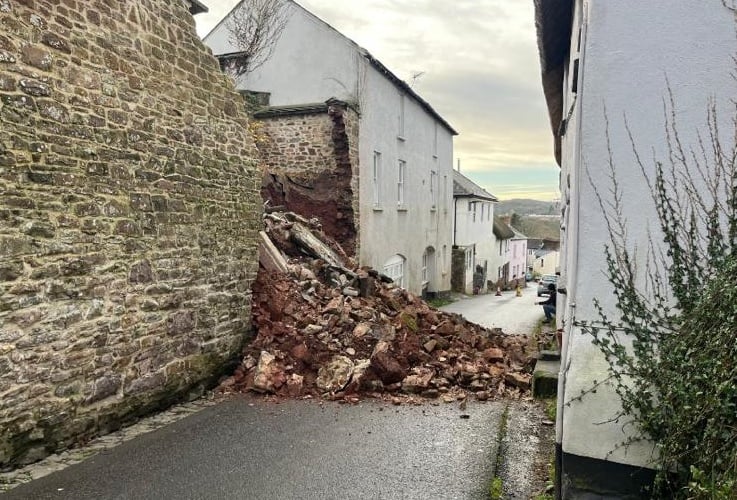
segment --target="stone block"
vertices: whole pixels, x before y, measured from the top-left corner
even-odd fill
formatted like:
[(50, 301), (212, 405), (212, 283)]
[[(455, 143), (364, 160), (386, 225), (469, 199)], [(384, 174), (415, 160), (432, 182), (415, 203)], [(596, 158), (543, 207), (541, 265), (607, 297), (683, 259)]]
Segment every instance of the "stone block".
[(560, 362), (554, 360), (550, 361), (538, 360), (533, 371), (532, 388), (533, 397), (540, 398), (548, 398), (557, 396), (558, 382), (558, 376), (560, 368)]

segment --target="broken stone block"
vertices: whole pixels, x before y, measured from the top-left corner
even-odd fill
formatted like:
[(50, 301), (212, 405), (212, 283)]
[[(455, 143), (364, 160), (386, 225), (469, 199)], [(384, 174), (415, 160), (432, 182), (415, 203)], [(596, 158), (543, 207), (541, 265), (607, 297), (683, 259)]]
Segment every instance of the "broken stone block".
[(321, 390), (327, 392), (333, 392), (341, 390), (348, 384), (354, 371), (355, 365), (348, 357), (342, 356), (336, 356), (328, 363), (320, 368), (316, 382), (317, 387)]
[(436, 326), (435, 333), (445, 336), (453, 334), (455, 331), (455, 325), (451, 321), (445, 320)]
[(531, 378), (529, 375), (525, 374), (511, 372), (506, 374), (504, 378), (505, 383), (512, 385), (521, 389), (526, 390), (530, 389)]
[(344, 287), (342, 291), (343, 295), (351, 297), (358, 297), (359, 295), (359, 291), (352, 287)]
[(375, 291), (374, 279), (367, 277), (359, 277), (358, 281), (359, 283), (359, 295), (362, 297), (370, 297), (374, 295)]
[(260, 392), (274, 392), (282, 386), (286, 380), (286, 376), (280, 366), (276, 361), (276, 357), (267, 351), (262, 351), (254, 374), (253, 389)]
[(379, 379), (385, 384), (391, 384), (401, 382), (407, 374), (406, 371), (399, 362), (399, 361), (386, 351), (380, 351), (374, 353), (371, 358), (371, 366)]
[(502, 350), (498, 348), (488, 348), (482, 352), (482, 357), (486, 360), (490, 362), (504, 361), (504, 354)]
[(323, 328), (322, 326), (314, 324), (310, 324), (303, 329), (303, 333), (306, 335), (310, 335), (311, 336), (319, 333), (322, 332)]
[(353, 336), (359, 338), (364, 336), (370, 332), (372, 328), (370, 324), (366, 323), (358, 323), (353, 330)]
[(406, 392), (413, 393), (417, 393), (421, 392), (429, 387), (431, 381), (435, 374), (435, 371), (429, 368), (422, 367), (413, 369), (413, 373), (404, 378), (402, 382), (402, 389)]
[(438, 344), (436, 340), (432, 339), (423, 344), (423, 347), (428, 353), (432, 353)]
[(287, 385), (287, 391), (290, 396), (295, 397), (302, 395), (304, 377), (300, 375), (296, 374), (291, 374), (287, 379), (286, 383)]

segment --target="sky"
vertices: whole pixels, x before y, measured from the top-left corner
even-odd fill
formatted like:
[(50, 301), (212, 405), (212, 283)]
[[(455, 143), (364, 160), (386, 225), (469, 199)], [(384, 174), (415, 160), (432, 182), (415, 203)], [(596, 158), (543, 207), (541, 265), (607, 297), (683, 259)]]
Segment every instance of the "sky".
[[(299, 4), (366, 49), (403, 80), (411, 83), (415, 74), (422, 73), (412, 84), (414, 90), (420, 95), (459, 132), (454, 141), (454, 168), (459, 159), (462, 173), (500, 199), (530, 198), (548, 201), (558, 198), (559, 170), (554, 160), (552, 138), (541, 83), (534, 23), (533, 1), (527, 0), (298, 0)], [(201, 0), (209, 9), (208, 13), (195, 16), (198, 33), (202, 38), (237, 4), (239, 0)]]

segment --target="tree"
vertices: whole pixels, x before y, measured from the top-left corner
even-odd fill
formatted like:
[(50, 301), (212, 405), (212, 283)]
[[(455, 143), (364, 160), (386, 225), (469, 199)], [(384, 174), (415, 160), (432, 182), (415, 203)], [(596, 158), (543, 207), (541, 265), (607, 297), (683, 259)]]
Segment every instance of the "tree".
[(234, 11), (227, 22), (226, 27), (230, 34), (230, 42), (237, 48), (233, 53), (221, 55), (221, 64), (224, 70), (230, 73), (236, 78), (249, 73), (260, 67), (270, 58), (279, 39), (289, 19), (291, 5), (288, 0), (243, 0)]

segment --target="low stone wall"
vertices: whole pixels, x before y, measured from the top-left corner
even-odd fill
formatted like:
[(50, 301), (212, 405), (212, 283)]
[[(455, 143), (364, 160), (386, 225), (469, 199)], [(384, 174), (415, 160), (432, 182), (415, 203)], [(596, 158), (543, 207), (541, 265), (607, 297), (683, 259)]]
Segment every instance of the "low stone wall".
[(261, 222), (258, 183), (242, 100), (196, 35), (193, 20), (183, 2), (164, 0), (83, 1), (79, 0), (0, 0), (0, 468), (26, 463), (85, 438), (119, 427), (124, 421), (184, 396), (220, 373), (250, 332), (250, 284), (257, 268), (256, 234)]

